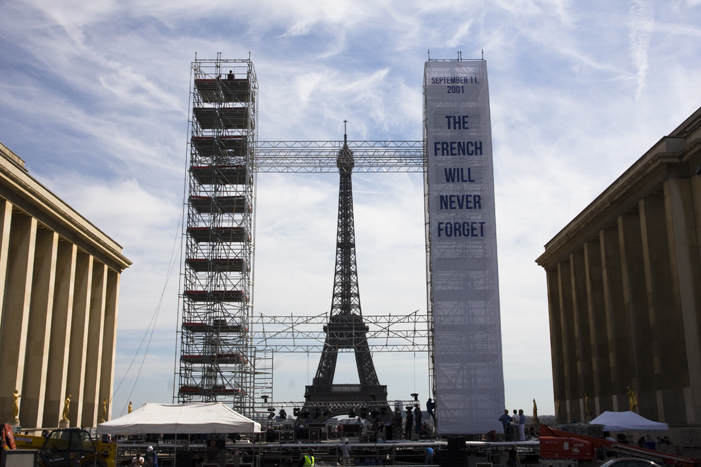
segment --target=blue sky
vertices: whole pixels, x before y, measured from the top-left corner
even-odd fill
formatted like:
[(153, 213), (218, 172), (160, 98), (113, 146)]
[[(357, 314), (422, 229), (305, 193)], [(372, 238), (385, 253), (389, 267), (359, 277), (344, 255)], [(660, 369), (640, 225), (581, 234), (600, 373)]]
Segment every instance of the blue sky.
[[(429, 48), (432, 58), (480, 58), (482, 49), (488, 64), (491, 96), (504, 363), (507, 407), (528, 409), (534, 397), (542, 414), (553, 413), (545, 273), (534, 262), (550, 239), (651, 146), (701, 105), (701, 0), (576, 2), (563, 0), (443, 1), (168, 1), (0, 1), (0, 140), (26, 161), (29, 172), (123, 246), (125, 255), (135, 263), (122, 275), (116, 385), (127, 375), (114, 400), (115, 417), (131, 398), (136, 407), (148, 401), (171, 401), (179, 267), (169, 276), (171, 257), (177, 249), (186, 162), (189, 68), (194, 57), (246, 58), (251, 53), (259, 78), (260, 140), (337, 140), (343, 137), (343, 120), (348, 120), (349, 139), (418, 140), (422, 138), (422, 72)], [(333, 275), (337, 175), (261, 174), (258, 178), (256, 282), (256, 311), (271, 314), (318, 314), (328, 311)], [(422, 192), (421, 176), (404, 174), (371, 174), (354, 176), (359, 278), (364, 314), (399, 314), (426, 309)], [(409, 391), (427, 395), (425, 358), (419, 355), (375, 354), (381, 383), (389, 385), (390, 398), (406, 398)], [(275, 398), (299, 401), (319, 356), (276, 356)], [(150, 349), (132, 393), (141, 358), (126, 372), (156, 309), (158, 317)]]

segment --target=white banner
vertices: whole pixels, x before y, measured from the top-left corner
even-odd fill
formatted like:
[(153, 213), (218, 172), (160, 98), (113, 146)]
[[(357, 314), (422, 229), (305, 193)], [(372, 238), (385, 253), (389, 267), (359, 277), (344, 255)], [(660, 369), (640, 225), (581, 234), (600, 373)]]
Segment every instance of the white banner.
[(494, 189), (490, 113), (486, 62), (482, 60), (429, 62), (425, 66), (425, 135), (428, 164), (427, 173), (429, 208), (431, 288), (430, 292), (434, 329), (434, 366), (438, 428), (439, 434), (482, 434), (494, 429), (502, 430), (498, 418), (505, 409), (500, 319)]

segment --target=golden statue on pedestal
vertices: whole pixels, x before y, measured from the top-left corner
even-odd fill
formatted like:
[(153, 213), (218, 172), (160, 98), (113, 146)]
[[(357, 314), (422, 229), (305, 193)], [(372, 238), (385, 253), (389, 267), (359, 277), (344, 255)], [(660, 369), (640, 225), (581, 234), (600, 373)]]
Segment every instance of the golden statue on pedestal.
[(132, 403), (130, 400), (128, 407), (128, 413), (132, 413)]
[(639, 407), (638, 406), (638, 399), (636, 394), (634, 390), (629, 387), (627, 387), (627, 394), (629, 402), (629, 410), (633, 412), (635, 412), (635, 408)]
[(538, 418), (538, 410), (537, 406), (536, 401), (537, 400), (533, 399), (533, 413), (532, 418), (535, 420), (539, 419)]
[(65, 398), (63, 411), (62, 413), (62, 417), (61, 421), (65, 422), (69, 422), (68, 415), (69, 417), (70, 410), (70, 406), (71, 396), (70, 393), (66, 399)]
[(587, 393), (584, 394), (585, 402), (585, 410), (587, 415), (586, 419), (587, 423), (593, 419), (593, 415), (592, 410), (589, 404), (589, 399)]
[(100, 423), (102, 423), (106, 422), (107, 414), (107, 400), (108, 399), (104, 398), (102, 404), (102, 417), (101, 415)]
[(19, 399), (21, 395), (17, 389), (14, 392), (13, 396), (13, 400), (12, 413), (13, 421), (18, 422), (19, 422)]

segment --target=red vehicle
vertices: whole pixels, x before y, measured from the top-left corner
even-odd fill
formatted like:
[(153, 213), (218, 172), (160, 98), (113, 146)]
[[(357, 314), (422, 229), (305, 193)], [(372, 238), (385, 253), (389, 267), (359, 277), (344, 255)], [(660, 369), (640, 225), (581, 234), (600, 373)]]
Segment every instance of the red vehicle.
[(686, 458), (658, 451), (593, 437), (558, 430), (541, 424), (540, 431), (540, 459), (587, 461), (597, 459), (597, 451), (602, 450), (606, 453), (615, 453), (619, 455), (636, 457), (675, 466), (688, 467), (701, 467), (701, 460)]

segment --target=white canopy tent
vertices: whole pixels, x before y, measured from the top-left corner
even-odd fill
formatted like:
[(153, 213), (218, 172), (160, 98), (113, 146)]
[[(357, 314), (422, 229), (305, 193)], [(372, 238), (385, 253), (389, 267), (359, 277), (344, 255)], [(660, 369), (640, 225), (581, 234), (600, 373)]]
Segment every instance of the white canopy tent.
[(604, 425), (604, 431), (635, 431), (658, 430), (668, 430), (668, 424), (649, 420), (631, 411), (621, 412), (612, 412), (606, 411), (589, 423)]
[(97, 434), (150, 434), (154, 433), (163, 434), (234, 433), (256, 433), (261, 431), (260, 424), (236, 412), (222, 403), (202, 403), (181, 405), (177, 404), (169, 404), (147, 403), (131, 413), (116, 419), (99, 424), (97, 428)]

